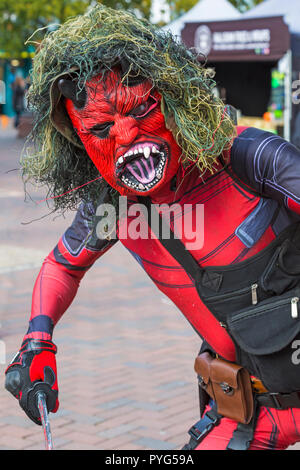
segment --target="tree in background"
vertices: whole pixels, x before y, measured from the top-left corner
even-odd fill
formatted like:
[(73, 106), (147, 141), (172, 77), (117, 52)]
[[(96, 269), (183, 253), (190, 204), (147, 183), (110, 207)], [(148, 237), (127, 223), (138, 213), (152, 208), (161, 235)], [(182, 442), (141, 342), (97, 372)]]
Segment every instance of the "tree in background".
[[(19, 57), (22, 52), (27, 48), (24, 45), (26, 41), (35, 31), (39, 30), (34, 37), (35, 42), (41, 40), (45, 32), (49, 28), (55, 28), (55, 24), (63, 23), (67, 18), (84, 13), (89, 6), (97, 1), (95, 0), (0, 0), (0, 51), (4, 51), (11, 57)], [(98, 2), (107, 6), (118, 9), (135, 11), (141, 16), (143, 16), (150, 19), (152, 0), (103, 0)]]
[[(11, 57), (19, 57), (22, 52), (27, 48), (24, 45), (26, 41), (35, 31), (39, 30), (34, 37), (35, 42), (41, 40), (46, 30), (50, 28), (55, 28), (55, 24), (63, 23), (67, 18), (84, 13), (89, 6), (97, 1), (115, 9), (130, 10), (138, 14), (140, 17), (151, 18), (152, 5), (155, 0), (0, 0), (0, 51), (4, 52)], [(170, 11), (170, 19), (173, 20), (190, 9), (196, 4), (198, 0), (170, 0), (158, 1), (156, 0), (156, 4), (165, 5)], [(241, 11), (245, 11), (264, 0), (229, 0), (233, 5)]]
[(243, 12), (263, 2), (265, 0), (229, 0), (233, 5), (235, 7), (241, 11), (242, 12)]

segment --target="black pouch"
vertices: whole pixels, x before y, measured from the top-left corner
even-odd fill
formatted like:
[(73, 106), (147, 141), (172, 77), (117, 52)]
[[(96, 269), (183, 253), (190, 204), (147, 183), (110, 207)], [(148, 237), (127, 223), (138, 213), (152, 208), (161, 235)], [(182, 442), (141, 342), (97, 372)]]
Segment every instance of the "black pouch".
[(272, 297), (262, 301), (258, 304), (235, 313), (230, 316), (227, 323), (229, 331), (236, 344), (237, 356), (237, 362), (245, 367), (254, 375), (260, 378), (267, 389), (272, 392), (289, 393), (300, 389), (300, 287), (296, 287), (281, 295)]
[(297, 286), (300, 282), (300, 250), (291, 241), (287, 239), (282, 244), (275, 252), (270, 262), (261, 277), (260, 284), (264, 291), (274, 295), (279, 295)]
[[(179, 239), (174, 236), (167, 239), (161, 237), (159, 231), (155, 233), (164, 247), (183, 268), (194, 282), (201, 300), (223, 327), (227, 329), (234, 342), (236, 350), (236, 361), (253, 375), (259, 378), (270, 392), (287, 393), (300, 390), (300, 304), (298, 319), (298, 305), (300, 303), (300, 222), (288, 227), (266, 248), (247, 260), (228, 266), (221, 266), (203, 269)], [(145, 199), (148, 215), (151, 214), (151, 201), (147, 198), (140, 198), (143, 205)], [(238, 290), (232, 291), (232, 286), (239, 286)], [(160, 216), (162, 227), (164, 222)]]

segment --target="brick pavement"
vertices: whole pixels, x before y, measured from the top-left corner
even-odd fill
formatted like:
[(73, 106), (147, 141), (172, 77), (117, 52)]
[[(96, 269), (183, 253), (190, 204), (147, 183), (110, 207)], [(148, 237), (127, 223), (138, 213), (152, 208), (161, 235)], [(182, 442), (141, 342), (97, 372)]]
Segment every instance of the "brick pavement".
[[(69, 450), (94, 450), (99, 449), (141, 450), (180, 449), (187, 440), (187, 430), (198, 417), (198, 400), (193, 365), (200, 343), (195, 333), (176, 308), (151, 283), (141, 268), (121, 245), (117, 245), (102, 257), (85, 276), (75, 300), (55, 329), (54, 340), (58, 347), (58, 372), (60, 391), (60, 408), (56, 415), (51, 414), (51, 423), (55, 448)], [(46, 204), (24, 203), (24, 191), (18, 171), (6, 172), (17, 167), (22, 144), (15, 136), (15, 131), (10, 128), (5, 131), (0, 129), (0, 311), (0, 372), (2, 385), (7, 364), (18, 349), (28, 323), (32, 288), (42, 260), (53, 247), (74, 216), (71, 212), (65, 218), (49, 216), (35, 222), (27, 223), (49, 213)], [(42, 430), (27, 418), (16, 400), (0, 386), (0, 449), (44, 450)], [(41, 190), (33, 194), (34, 201), (46, 197)], [(4, 345), (6, 350), (6, 362), (2, 361)], [(290, 449), (300, 449), (299, 444)]]

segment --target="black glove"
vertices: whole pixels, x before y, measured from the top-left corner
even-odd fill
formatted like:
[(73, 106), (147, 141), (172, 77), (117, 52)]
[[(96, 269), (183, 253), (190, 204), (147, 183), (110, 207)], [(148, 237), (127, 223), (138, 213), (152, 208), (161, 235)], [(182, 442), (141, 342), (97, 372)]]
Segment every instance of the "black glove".
[(37, 405), (37, 393), (42, 390), (46, 395), (46, 400), (48, 412), (56, 412), (59, 406), (58, 395), (57, 372), (55, 356), (57, 349), (53, 342), (49, 340), (26, 339), (22, 344), (21, 348), (12, 361), (6, 370), (5, 388), (17, 398), (21, 407), (32, 421), (40, 425), (41, 423), (40, 416)]

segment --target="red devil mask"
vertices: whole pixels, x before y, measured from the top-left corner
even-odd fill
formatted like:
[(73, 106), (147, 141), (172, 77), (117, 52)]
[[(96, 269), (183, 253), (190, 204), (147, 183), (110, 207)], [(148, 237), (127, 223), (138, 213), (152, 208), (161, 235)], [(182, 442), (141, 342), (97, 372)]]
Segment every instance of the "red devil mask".
[(66, 108), (73, 125), (89, 156), (105, 180), (122, 195), (136, 194), (145, 195), (156, 193), (177, 173), (181, 151), (172, 134), (166, 127), (164, 117), (160, 108), (160, 95), (148, 81), (136, 82), (130, 86), (126, 86), (121, 83), (121, 74), (117, 71), (112, 71), (103, 78), (100, 74), (87, 83), (85, 88), (80, 91), (80, 87), (70, 80), (60, 80), (59, 87), (65, 98)]

